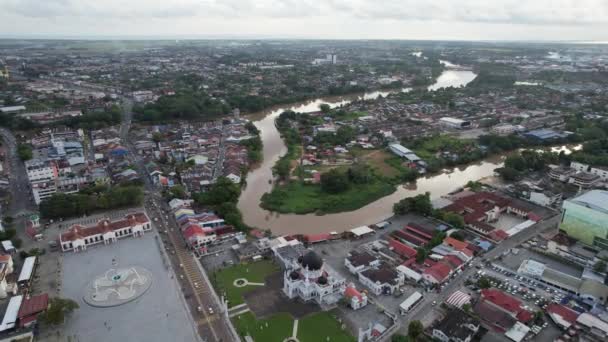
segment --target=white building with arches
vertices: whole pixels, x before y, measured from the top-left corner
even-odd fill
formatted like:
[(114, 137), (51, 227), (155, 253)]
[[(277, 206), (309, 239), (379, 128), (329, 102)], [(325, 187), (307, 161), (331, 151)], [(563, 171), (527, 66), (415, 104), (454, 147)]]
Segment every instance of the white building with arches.
[(80, 225), (74, 225), (59, 236), (59, 241), (63, 252), (71, 251), (75, 252), (85, 250), (90, 246), (100, 244), (108, 244), (116, 242), (122, 238), (134, 236), (143, 236), (144, 232), (151, 230), (151, 222), (145, 213), (128, 214), (123, 220), (111, 221), (107, 219), (100, 220), (95, 226), (87, 227)]

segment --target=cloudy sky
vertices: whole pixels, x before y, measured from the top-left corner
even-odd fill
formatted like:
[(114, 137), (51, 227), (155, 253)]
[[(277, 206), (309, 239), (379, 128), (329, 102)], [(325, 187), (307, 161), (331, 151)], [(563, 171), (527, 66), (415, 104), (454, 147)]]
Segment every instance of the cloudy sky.
[(394, 39), (517, 40), (590, 40), (608, 41), (608, 0), (0, 0), (0, 36), (104, 37), (177, 37), (181, 36), (204, 37), (247, 37), (369, 39), (377, 38)]

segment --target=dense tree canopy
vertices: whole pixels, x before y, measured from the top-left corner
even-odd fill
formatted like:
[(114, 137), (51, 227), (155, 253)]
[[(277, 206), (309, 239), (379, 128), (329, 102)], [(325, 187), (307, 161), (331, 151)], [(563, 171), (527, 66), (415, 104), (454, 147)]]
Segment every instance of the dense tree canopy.
[(65, 299), (56, 297), (50, 299), (48, 308), (45, 312), (41, 313), (38, 317), (43, 323), (50, 325), (58, 325), (64, 323), (66, 315), (68, 315), (80, 307), (75, 301), (69, 299)]
[(89, 214), (97, 210), (103, 210), (140, 205), (143, 199), (143, 192), (141, 186), (126, 185), (128, 186), (120, 186), (100, 188), (98, 192), (85, 191), (80, 193), (70, 194), (58, 193), (49, 198), (42, 201), (40, 205), (40, 212), (43, 217), (51, 219), (65, 218)]
[(328, 193), (339, 193), (345, 191), (349, 188), (349, 179), (347, 174), (343, 171), (337, 169), (333, 169), (321, 175), (321, 186), (322, 190)]

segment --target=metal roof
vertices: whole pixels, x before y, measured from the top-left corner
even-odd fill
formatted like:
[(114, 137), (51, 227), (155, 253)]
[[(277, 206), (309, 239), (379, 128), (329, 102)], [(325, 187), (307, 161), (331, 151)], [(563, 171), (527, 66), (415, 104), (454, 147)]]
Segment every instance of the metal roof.
[(608, 214), (608, 191), (600, 190), (592, 190), (583, 194), (568, 201), (579, 205), (587, 207), (591, 209), (603, 212)]

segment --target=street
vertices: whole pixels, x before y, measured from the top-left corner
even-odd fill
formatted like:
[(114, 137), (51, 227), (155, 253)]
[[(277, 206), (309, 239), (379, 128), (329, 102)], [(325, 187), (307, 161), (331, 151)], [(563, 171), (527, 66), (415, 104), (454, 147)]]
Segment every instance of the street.
[(199, 334), (206, 341), (224, 342), (235, 340), (236, 336), (231, 332), (229, 319), (225, 314), (218, 299), (214, 294), (212, 286), (208, 279), (203, 274), (194, 256), (188, 248), (181, 235), (180, 229), (171, 214), (166, 202), (152, 183), (141, 158), (137, 154), (132, 144), (128, 139), (128, 133), (131, 123), (132, 114), (131, 112), (132, 104), (131, 100), (125, 99), (123, 103), (123, 119), (120, 131), (121, 138), (130, 151), (138, 171), (144, 181), (146, 192), (145, 206), (149, 214), (155, 219), (162, 237), (162, 242), (180, 283), (182, 292)]
[[(444, 301), (455, 291), (463, 287), (465, 280), (475, 272), (476, 268), (470, 266), (450, 281), (440, 293), (432, 292), (427, 293), (424, 298), (423, 303), (409, 314), (405, 316), (407, 321), (416, 320), (423, 320), (434, 307), (432, 302), (441, 303)], [(519, 245), (525, 241), (545, 231), (556, 227), (560, 219), (560, 215), (556, 215), (546, 220), (540, 222), (509, 239), (503, 241), (492, 250), (485, 254), (481, 259), (485, 261), (489, 261), (499, 256), (504, 252)], [(407, 329), (407, 323), (403, 326)], [(479, 262), (474, 260), (474, 263)]]

